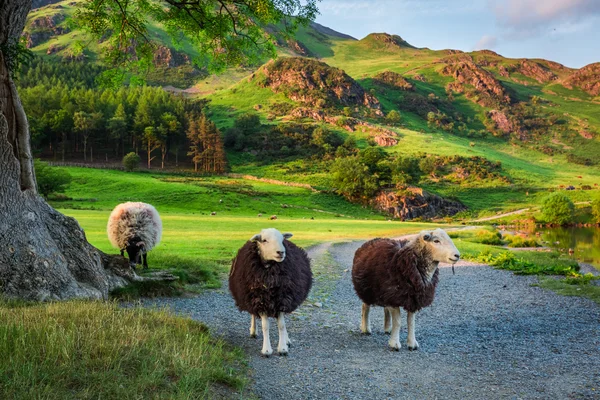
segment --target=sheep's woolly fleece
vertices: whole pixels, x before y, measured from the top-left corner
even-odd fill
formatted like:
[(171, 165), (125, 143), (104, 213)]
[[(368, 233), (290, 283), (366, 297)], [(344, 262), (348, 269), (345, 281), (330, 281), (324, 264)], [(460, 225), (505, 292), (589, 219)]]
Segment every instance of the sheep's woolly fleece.
[(140, 202), (128, 202), (117, 205), (111, 213), (108, 221), (107, 230), (108, 236), (110, 241), (113, 246), (119, 249), (124, 249), (127, 245), (127, 241), (137, 235), (145, 244), (147, 252), (155, 247), (160, 241), (162, 233), (162, 223), (159, 215), (156, 209), (151, 205)]

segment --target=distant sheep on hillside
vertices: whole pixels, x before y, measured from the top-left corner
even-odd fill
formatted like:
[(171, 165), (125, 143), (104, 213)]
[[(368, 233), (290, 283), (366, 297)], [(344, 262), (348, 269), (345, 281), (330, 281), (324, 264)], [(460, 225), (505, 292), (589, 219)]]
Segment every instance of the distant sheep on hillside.
[(400, 306), (407, 311), (408, 336), (407, 345), (409, 350), (416, 350), (419, 346), (415, 338), (415, 314), (422, 308), (429, 306), (433, 301), (438, 278), (438, 262), (456, 263), (461, 255), (446, 232), (440, 229), (432, 231), (424, 231), (411, 240), (374, 239), (362, 245), (355, 253), (352, 272), (352, 281), (358, 297), (363, 301), (361, 331), (365, 334), (371, 334), (369, 316), (370, 306), (375, 305), (385, 307), (385, 315), (384, 332), (390, 332), (390, 317), (392, 326), (389, 346), (395, 350), (400, 350), (399, 332), (400, 328)]
[(273, 215), (268, 218), (271, 220), (277, 220), (278, 217), (275, 215)]
[(284, 318), (285, 314), (293, 312), (307, 297), (312, 285), (312, 274), (310, 266), (310, 261), (305, 251), (288, 240), (293, 235), (290, 233), (281, 234), (277, 229), (271, 228), (262, 230), (260, 234), (256, 234), (240, 248), (233, 262), (229, 277), (229, 288), (238, 308), (251, 314), (250, 336), (256, 338), (256, 317), (260, 317), (262, 322), (263, 341), (262, 354), (267, 357), (273, 353), (269, 335), (269, 317), (277, 318), (279, 334), (278, 352), (283, 355), (287, 354), (290, 341), (287, 332)]
[(162, 223), (159, 215), (156, 209), (151, 205), (140, 202), (126, 202), (116, 206), (109, 216), (107, 227), (108, 238), (114, 247), (120, 249), (122, 257), (125, 250), (128, 253), (130, 266), (135, 269), (137, 264), (143, 264), (144, 269), (148, 268), (147, 259), (147, 253), (160, 243), (162, 232)]

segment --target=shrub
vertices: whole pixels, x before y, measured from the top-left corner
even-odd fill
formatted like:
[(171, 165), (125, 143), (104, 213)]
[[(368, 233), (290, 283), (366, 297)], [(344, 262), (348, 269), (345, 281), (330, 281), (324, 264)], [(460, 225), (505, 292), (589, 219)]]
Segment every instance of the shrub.
[(488, 245), (502, 245), (503, 243), (501, 239), (502, 237), (500, 233), (495, 231), (494, 232), (486, 230), (480, 230), (476, 232), (477, 242)]
[(42, 196), (46, 198), (53, 193), (63, 193), (72, 180), (72, 178), (68, 171), (63, 169), (49, 166), (48, 164), (39, 160), (35, 160), (34, 165), (37, 183), (38, 187), (38, 191)]
[(505, 240), (508, 247), (518, 248), (523, 247), (538, 247), (538, 244), (536, 240), (531, 238), (524, 238), (520, 236), (511, 235), (507, 234), (502, 238)]
[(562, 225), (572, 221), (574, 213), (574, 203), (566, 196), (559, 192), (555, 192), (545, 198), (542, 205), (542, 212), (544, 220), (550, 223), (554, 223)]
[(599, 197), (592, 201), (591, 208), (592, 215), (596, 223), (600, 223), (600, 197)]
[(387, 114), (386, 119), (387, 121), (392, 124), (396, 124), (396, 123), (400, 122), (401, 118), (400, 113), (396, 110), (392, 110)]
[(140, 156), (133, 152), (129, 153), (123, 157), (122, 163), (124, 167), (125, 171), (131, 172), (139, 168), (139, 167), (141, 160)]
[(336, 160), (331, 169), (333, 179), (333, 184), (337, 187), (337, 192), (352, 201), (359, 201), (366, 205), (370, 198), (379, 188), (377, 175), (373, 175), (369, 170), (369, 167), (364, 164), (356, 157), (349, 157)]

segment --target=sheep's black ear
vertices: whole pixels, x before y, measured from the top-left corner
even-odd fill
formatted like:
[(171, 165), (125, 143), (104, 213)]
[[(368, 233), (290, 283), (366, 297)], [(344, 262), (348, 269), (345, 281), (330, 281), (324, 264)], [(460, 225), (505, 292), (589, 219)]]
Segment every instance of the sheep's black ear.
[(285, 239), (289, 239), (294, 236), (293, 235), (292, 233), (291, 233), (284, 233), (282, 234), (284, 238)]
[(423, 240), (427, 242), (431, 241), (432, 237), (432, 234), (430, 233), (427, 233), (423, 234)]
[(257, 234), (253, 236), (250, 240), (250, 241), (254, 241), (255, 242), (263, 240), (261, 238), (261, 234)]

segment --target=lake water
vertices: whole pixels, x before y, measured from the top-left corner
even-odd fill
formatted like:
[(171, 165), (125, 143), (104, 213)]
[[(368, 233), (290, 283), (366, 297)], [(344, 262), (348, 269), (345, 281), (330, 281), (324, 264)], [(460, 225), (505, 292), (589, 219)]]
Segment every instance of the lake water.
[(558, 228), (536, 228), (534, 232), (540, 232), (543, 245), (554, 248), (568, 255), (569, 248), (575, 252), (569, 256), (574, 259), (585, 263), (592, 264), (595, 268), (600, 270), (600, 228), (596, 227), (562, 227)]

